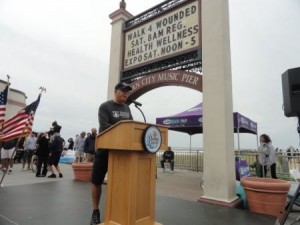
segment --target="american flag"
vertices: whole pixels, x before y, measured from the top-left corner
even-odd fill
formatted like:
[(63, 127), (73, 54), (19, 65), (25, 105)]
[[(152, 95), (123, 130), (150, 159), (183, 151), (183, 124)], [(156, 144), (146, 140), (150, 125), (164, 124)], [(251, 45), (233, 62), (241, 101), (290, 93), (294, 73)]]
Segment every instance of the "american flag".
[(1, 92), (0, 93), (0, 125), (4, 122), (5, 118), (6, 108), (7, 103), (8, 89), (8, 84), (5, 89)]
[(40, 94), (37, 99), (37, 100), (32, 103), (21, 110), (14, 116), (11, 118), (5, 121), (3, 125), (3, 132), (1, 138), (2, 141), (7, 141), (15, 138), (29, 135), (32, 131), (33, 122), (34, 120), (34, 116), (40, 101), (41, 94)]

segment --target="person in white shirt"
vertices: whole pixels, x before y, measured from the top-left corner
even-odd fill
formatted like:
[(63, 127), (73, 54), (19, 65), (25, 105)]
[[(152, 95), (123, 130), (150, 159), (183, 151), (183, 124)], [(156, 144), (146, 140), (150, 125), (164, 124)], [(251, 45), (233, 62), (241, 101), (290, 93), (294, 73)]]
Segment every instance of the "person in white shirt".
[[(26, 170), (30, 170), (31, 159), (33, 155), (36, 148), (36, 137), (35, 133), (31, 133), (25, 140), (24, 145), (24, 153), (22, 165), (22, 170)], [(27, 169), (25, 168), (26, 162), (27, 164)]]
[(76, 157), (75, 161), (76, 163), (81, 162), (83, 162), (84, 156), (84, 149), (85, 137), (86, 133), (83, 131), (75, 140), (74, 146), (75, 152), (75, 157)]
[(260, 144), (261, 144), (258, 149), (259, 159), (259, 164), (260, 162), (262, 169), (261, 167), (262, 174), (261, 172), (261, 177), (265, 177), (267, 173), (268, 167), (270, 168), (271, 177), (274, 179), (277, 179), (276, 172), (276, 167), (275, 150), (272, 144), (271, 140), (269, 136), (265, 134), (262, 134), (260, 137)]

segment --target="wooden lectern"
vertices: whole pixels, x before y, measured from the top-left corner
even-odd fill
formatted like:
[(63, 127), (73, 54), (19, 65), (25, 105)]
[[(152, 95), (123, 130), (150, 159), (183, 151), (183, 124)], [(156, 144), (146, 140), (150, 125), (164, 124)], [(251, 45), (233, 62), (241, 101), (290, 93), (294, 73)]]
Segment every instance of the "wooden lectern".
[(100, 225), (161, 225), (155, 221), (156, 175), (156, 154), (149, 153), (144, 150), (142, 142), (143, 131), (150, 125), (154, 125), (159, 128), (162, 136), (162, 143), (160, 149), (166, 150), (168, 141), (167, 128), (159, 125), (125, 120), (127, 121), (121, 121), (98, 135), (96, 141), (96, 147), (99, 149), (109, 149), (108, 180), (105, 209), (105, 221)]

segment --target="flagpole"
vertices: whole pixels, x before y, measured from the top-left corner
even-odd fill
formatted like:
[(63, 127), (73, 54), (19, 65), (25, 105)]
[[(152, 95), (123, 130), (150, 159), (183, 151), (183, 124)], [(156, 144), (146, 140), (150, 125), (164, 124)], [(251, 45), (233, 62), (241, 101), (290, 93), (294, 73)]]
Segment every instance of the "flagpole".
[[(14, 146), (14, 150), (10, 159), (9, 158), (8, 166), (9, 168), (9, 166), (11, 162), (11, 160), (15, 160), (13, 158), (18, 146), (19, 146), (21, 138), (25, 137), (26, 138), (28, 134), (24, 136), (22, 134), (26, 133), (24, 132), (27, 128), (27, 126), (25, 126), (22, 131), (22, 133), (19, 137), (15, 147)], [(7, 168), (4, 173), (1, 179), (0, 183), (0, 187), (3, 187), (3, 184), (2, 183), (6, 174), (8, 170), (9, 169)], [(46, 88), (42, 87), (38, 88), (41, 90), (39, 94), (40, 97), (42, 94), (42, 92), (46, 92)]]
[[(10, 77), (7, 73), (7, 83), (5, 89), (8, 88), (9, 88), (10, 85), (9, 79), (10, 81)], [(3, 126), (3, 125), (5, 121), (3, 121), (0, 125), (1, 125), (0, 134), (0, 138), (2, 136)], [(7, 96), (6, 96), (8, 99), (8, 91), (9, 89), (7, 91)], [(7, 105), (7, 98), (6, 100), (6, 107)], [(6, 111), (5, 109), (5, 113), (6, 115)]]
[(10, 84), (9, 82), (10, 78), (10, 77), (7, 73), (7, 84), (9, 87)]
[[(10, 84), (9, 79), (10, 81), (10, 77), (7, 73), (7, 81), (4, 91), (8, 92), (6, 94), (6, 100), (5, 107), (7, 107), (7, 101), (9, 88)], [(1, 121), (0, 128), (0, 139), (1, 139), (3, 132), (3, 126), (5, 121), (5, 117), (6, 111), (5, 109), (4, 119), (2, 123)], [(3, 178), (0, 183), (1, 187), (2, 186), (2, 182)], [(2, 142), (1, 144), (1, 148), (2, 148)], [(5, 174), (6, 172), (8, 170), (5, 170)], [(6, 88), (7, 90), (7, 91), (5, 90)], [(3, 174), (2, 178), (4, 176)], [(1, 149), (0, 150), (1, 152)]]

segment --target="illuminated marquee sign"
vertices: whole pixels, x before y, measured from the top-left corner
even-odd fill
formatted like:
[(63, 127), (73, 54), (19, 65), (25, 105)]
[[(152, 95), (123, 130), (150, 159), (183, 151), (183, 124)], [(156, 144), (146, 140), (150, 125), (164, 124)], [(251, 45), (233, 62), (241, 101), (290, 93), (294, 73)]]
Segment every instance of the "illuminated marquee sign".
[(135, 68), (142, 65), (149, 64), (153, 62), (171, 57), (175, 55), (179, 55), (199, 48), (201, 45), (200, 32), (201, 34), (200, 19), (200, 9), (198, 1), (191, 1), (190, 3), (182, 5), (179, 8), (173, 9), (165, 14), (144, 24), (138, 26), (125, 32), (124, 39), (124, 60), (123, 62), (124, 70)]

